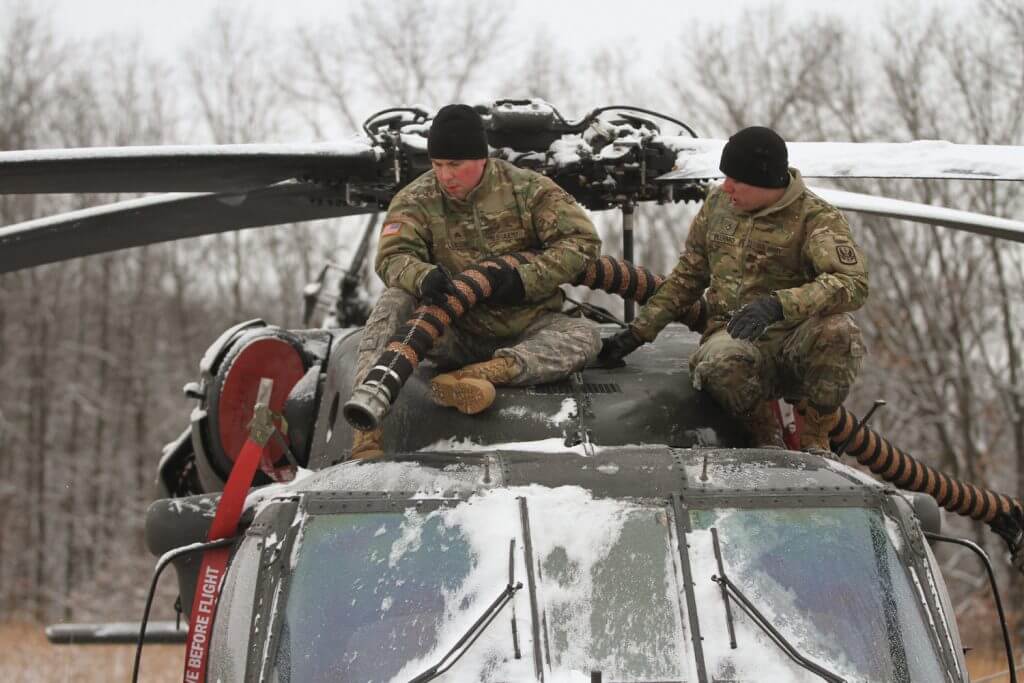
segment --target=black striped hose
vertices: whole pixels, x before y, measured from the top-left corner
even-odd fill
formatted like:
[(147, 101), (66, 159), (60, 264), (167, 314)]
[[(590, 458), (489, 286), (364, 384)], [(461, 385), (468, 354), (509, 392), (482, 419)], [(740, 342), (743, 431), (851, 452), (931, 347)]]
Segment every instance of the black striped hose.
[(985, 488), (961, 481), (917, 460), (859, 421), (854, 415), (841, 406), (837, 423), (829, 434), (832, 449), (837, 450), (847, 442), (845, 452), (881, 478), (904, 490), (926, 493), (934, 498), (940, 506), (951, 512), (987, 523), (1009, 544), (1011, 553), (1017, 554), (1024, 551), (1024, 505), (1021, 501)]
[[(471, 266), (452, 278), (457, 294), (448, 296), (443, 304), (421, 305), (414, 310), (413, 315), (388, 341), (382, 354), (343, 408), (344, 417), (354, 428), (366, 431), (377, 428), (397, 398), (402, 387), (447, 327), (478, 303), (490, 297), (503, 271), (528, 263), (538, 255), (534, 252), (520, 252), (484, 260)], [(573, 283), (628, 298), (643, 305), (663, 283), (664, 278), (641, 266), (608, 256), (603, 256), (589, 262)], [(700, 321), (702, 310), (699, 300), (684, 314), (683, 321), (695, 329)]]
[(414, 310), (413, 315), (388, 341), (383, 352), (344, 406), (343, 415), (354, 428), (366, 431), (377, 428), (398, 397), (401, 389), (436, 341), (454, 321), (460, 318), (476, 304), (490, 297), (504, 271), (529, 262), (534, 257), (530, 252), (521, 252), (485, 260), (471, 266), (452, 278), (456, 293), (448, 295), (442, 304), (423, 304)]
[[(377, 428), (397, 398), (402, 387), (447, 327), (478, 303), (490, 297), (503, 271), (528, 263), (536, 257), (536, 252), (520, 252), (485, 260), (471, 266), (453, 278), (456, 292), (439, 305), (422, 305), (415, 309), (413, 316), (389, 339), (381, 356), (344, 407), (344, 416), (356, 429), (369, 430)], [(988, 523), (1005, 538), (1004, 528), (1015, 534), (1021, 525), (1014, 520), (1024, 518), (1024, 505), (1018, 500), (956, 479), (920, 462), (859, 422), (852, 413), (840, 406), (837, 424), (829, 435), (833, 451), (847, 443), (845, 452), (883, 479), (902, 489), (926, 493), (936, 499), (939, 505), (952, 512)], [(644, 305), (664, 282), (664, 278), (643, 267), (614, 257), (602, 256), (588, 263), (579, 277), (572, 283), (618, 295)], [(702, 301), (698, 300), (682, 317), (683, 322), (698, 332), (703, 325)]]
[(608, 256), (603, 256), (588, 263), (583, 272), (572, 284), (579, 285), (617, 295), (642, 305), (651, 297), (664, 281), (664, 277), (653, 273), (648, 269), (623, 260)]

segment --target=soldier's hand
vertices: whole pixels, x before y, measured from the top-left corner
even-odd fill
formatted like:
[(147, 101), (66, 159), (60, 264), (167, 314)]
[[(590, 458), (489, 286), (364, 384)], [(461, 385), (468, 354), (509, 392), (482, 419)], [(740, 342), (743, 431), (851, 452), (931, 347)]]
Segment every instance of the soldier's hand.
[(991, 529), (1006, 541), (1010, 553), (1011, 565), (1024, 574), (1024, 508), (1015, 505), (1008, 513), (999, 513), (990, 524)]
[(630, 327), (613, 336), (603, 339), (602, 348), (598, 357), (598, 362), (602, 367), (609, 368), (625, 366), (624, 358), (645, 343), (632, 332)]
[(755, 340), (760, 337), (768, 326), (783, 319), (784, 315), (781, 302), (774, 296), (764, 296), (746, 305), (731, 318), (726, 327), (729, 334), (734, 338), (744, 340)]
[(707, 326), (708, 316), (708, 307), (703, 297), (700, 297), (680, 316), (679, 321), (686, 325), (692, 332), (703, 333)]
[(435, 267), (422, 280), (420, 286), (420, 298), (434, 305), (439, 305), (445, 302), (446, 298), (449, 294), (454, 295), (456, 291), (453, 282), (446, 272), (441, 267)]
[(502, 305), (513, 305), (521, 303), (525, 300), (525, 286), (517, 269), (509, 267), (500, 269), (496, 268), (489, 270), (493, 277), (494, 289), (487, 302)]

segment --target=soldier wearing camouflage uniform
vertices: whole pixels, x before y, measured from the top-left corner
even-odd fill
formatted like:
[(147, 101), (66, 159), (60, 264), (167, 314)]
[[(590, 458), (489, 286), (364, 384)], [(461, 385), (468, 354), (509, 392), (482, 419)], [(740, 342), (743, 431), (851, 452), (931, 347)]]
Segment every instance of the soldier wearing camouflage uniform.
[(692, 224), (684, 250), (674, 270), (627, 330), (605, 341), (600, 359), (611, 366), (645, 342), (653, 342), (660, 330), (686, 310), (707, 288), (708, 324), (699, 347), (689, 361), (694, 387), (708, 391), (726, 410), (745, 421), (757, 445), (781, 445), (781, 434), (767, 398), (795, 398), (804, 418), (801, 449), (829, 451), (828, 433), (861, 365), (864, 349), (861, 334), (848, 313), (861, 307), (868, 296), (867, 266), (842, 213), (806, 189), (798, 170), (789, 168), (785, 142), (770, 128), (751, 127), (736, 133), (724, 147), (720, 168), (726, 176), (723, 186), (711, 190)]
[[(511, 270), (492, 295), (453, 323), (427, 355), (445, 372), (431, 380), (432, 396), (437, 403), (471, 414), (487, 409), (495, 399), (494, 385), (529, 385), (562, 379), (596, 358), (601, 346), (598, 328), (588, 320), (562, 315), (563, 294), (559, 286), (573, 281), (600, 252), (601, 241), (587, 215), (574, 199), (547, 177), (497, 159), (489, 159), (482, 118), (467, 105), (447, 105), (435, 115), (428, 138), (428, 151), (433, 167), (393, 197), (381, 231), (375, 267), (388, 289), (381, 295), (364, 329), (357, 362), (356, 385), (361, 383), (389, 339), (423, 299), (435, 304), (454, 291), (450, 277), (489, 257), (529, 250), (538, 255), (530, 262)], [(353, 458), (381, 456), (381, 429), (371, 432), (356, 431), (352, 451)]]

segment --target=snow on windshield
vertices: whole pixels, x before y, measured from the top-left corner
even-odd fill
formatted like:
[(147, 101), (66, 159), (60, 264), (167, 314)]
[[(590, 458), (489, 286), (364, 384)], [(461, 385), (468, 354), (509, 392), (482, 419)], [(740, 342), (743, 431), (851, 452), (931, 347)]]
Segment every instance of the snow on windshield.
[[(427, 500), (402, 512), (310, 514), (289, 589), (276, 664), (279, 680), (407, 681), (437, 664), (509, 585), (511, 545), (515, 581), (525, 585), (441, 680), (535, 681), (537, 661), (543, 662), (546, 681), (587, 681), (591, 670), (601, 670), (606, 680), (694, 680), (681, 606), (682, 585), (672, 523), (663, 504), (645, 505), (632, 501), (597, 499), (580, 487), (551, 488), (534, 486), (486, 491), (457, 504), (435, 507)], [(520, 498), (526, 500), (540, 619), (533, 624), (527, 568), (527, 551)]]
[(711, 675), (734, 680), (818, 681), (820, 677), (797, 666), (732, 602), (737, 649), (731, 650), (722, 590), (710, 578), (719, 573), (713, 547), (711, 527), (719, 532), (725, 573), (799, 652), (818, 664), (850, 681), (905, 680), (945, 680), (928, 622), (904, 564), (898, 559), (892, 535), (899, 533), (880, 512), (857, 508), (797, 508), (770, 510), (701, 510), (691, 512), (694, 529), (687, 537), (706, 660)]
[[(683, 631), (677, 595), (676, 579), (664, 510), (620, 500), (598, 500), (582, 488), (532, 486), (491, 491), (472, 498), (465, 504), (436, 512), (446, 527), (457, 528), (471, 549), (474, 565), (458, 588), (445, 596), (446, 609), (436, 646), (423, 656), (407, 663), (391, 680), (395, 682), (408, 680), (438, 661), (508, 581), (508, 540), (516, 539), (516, 580), (526, 581), (525, 553), (518, 498), (527, 498), (534, 553), (538, 563), (539, 600), (544, 618), (542, 637), (553, 666), (544, 680), (587, 681), (591, 670), (601, 670), (618, 681), (636, 668), (653, 667), (652, 673), (678, 679), (686, 666)], [(510, 610), (491, 626), (449, 674), (450, 680), (535, 680), (528, 592), (524, 588), (514, 599), (523, 660), (510, 659)], [(662, 606), (657, 630), (643, 624), (657, 609), (637, 613), (635, 601), (629, 602), (629, 609), (616, 614), (609, 583), (630, 586), (629, 566), (613, 567), (607, 562), (623, 539), (623, 530), (639, 518), (650, 518), (649, 528), (656, 526), (655, 560), (662, 585), (645, 585), (637, 589)], [(408, 514), (400, 541), (392, 546), (391, 563), (413, 548), (423, 522)], [(644, 549), (633, 547), (629, 556), (638, 562), (637, 570), (644, 575), (638, 557)], [(635, 631), (636, 642), (622, 642), (622, 632)], [(600, 644), (612, 636), (621, 647)], [(609, 575), (615, 568), (624, 573)]]
[(539, 599), (544, 608), (545, 645), (554, 670), (601, 671), (607, 680), (692, 680), (695, 670), (682, 618), (680, 599), (683, 592), (672, 522), (665, 507), (642, 506), (621, 500), (590, 500), (572, 488), (574, 499), (556, 490), (544, 495), (531, 494), (528, 498), (539, 580)]
[[(820, 681), (819, 677), (793, 664), (732, 602), (731, 609), (738, 647), (732, 651), (728, 637), (728, 620), (720, 587), (710, 577), (719, 574), (710, 529), (695, 529), (688, 535), (691, 564), (693, 568), (695, 598), (700, 610), (700, 627), (704, 642), (704, 652), (711, 676), (741, 681), (769, 680), (803, 682)], [(794, 611), (792, 594), (780, 590), (777, 595), (766, 596), (763, 591), (753, 590), (745, 573), (749, 567), (726, 561), (726, 573), (778, 629), (806, 656), (808, 642), (814, 643), (813, 636), (799, 620), (788, 618)], [(721, 533), (729, 526), (732, 513), (726, 512), (717, 518), (716, 523)], [(818, 663), (838, 674), (843, 675), (836, 663), (817, 659)], [(723, 534), (722, 545), (730, 543)]]

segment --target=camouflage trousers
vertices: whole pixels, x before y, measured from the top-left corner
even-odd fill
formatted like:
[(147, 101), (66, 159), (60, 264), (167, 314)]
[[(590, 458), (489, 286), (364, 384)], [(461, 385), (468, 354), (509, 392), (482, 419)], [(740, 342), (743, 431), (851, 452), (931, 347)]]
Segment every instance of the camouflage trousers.
[(782, 330), (768, 330), (764, 336), (754, 342), (732, 338), (724, 328), (714, 332), (705, 339), (689, 360), (694, 388), (705, 390), (733, 415), (742, 416), (748, 414), (760, 401), (783, 397), (789, 399), (806, 399), (819, 410), (830, 411), (840, 406), (845, 399), (861, 367), (865, 349), (860, 330), (848, 314), (838, 314), (822, 317), (813, 317), (793, 328)]
[[(449, 327), (426, 356), (443, 371), (502, 356), (516, 359), (522, 370), (509, 384), (516, 385), (534, 385), (563, 379), (596, 359), (601, 347), (599, 327), (591, 321), (553, 312), (542, 315), (517, 336), (506, 338), (482, 337), (461, 332), (455, 325)], [(419, 301), (400, 288), (388, 288), (377, 301), (367, 321), (359, 347), (355, 383), (359, 384), (383, 351), (388, 340), (412, 314)]]

